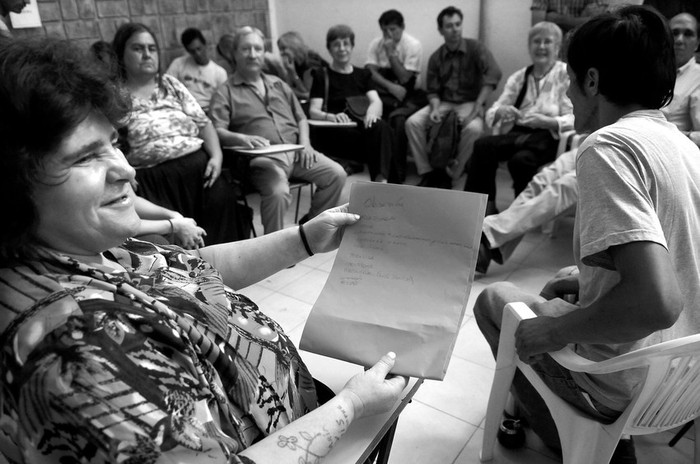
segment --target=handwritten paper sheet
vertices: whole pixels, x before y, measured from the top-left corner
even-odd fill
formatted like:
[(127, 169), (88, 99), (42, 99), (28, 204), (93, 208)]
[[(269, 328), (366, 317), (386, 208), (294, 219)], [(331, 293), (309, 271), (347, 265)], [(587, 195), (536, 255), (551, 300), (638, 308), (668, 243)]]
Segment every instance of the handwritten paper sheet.
[(360, 214), (361, 220), (346, 230), (329, 277), (309, 316), (302, 337), (300, 347), (305, 350), (371, 367), (387, 351), (397, 352), (397, 364), (392, 372), (403, 375), (435, 379), (443, 379), (461, 325), (473, 280), (486, 202), (486, 195), (458, 191), (376, 183), (354, 183), (351, 188), (349, 211)]

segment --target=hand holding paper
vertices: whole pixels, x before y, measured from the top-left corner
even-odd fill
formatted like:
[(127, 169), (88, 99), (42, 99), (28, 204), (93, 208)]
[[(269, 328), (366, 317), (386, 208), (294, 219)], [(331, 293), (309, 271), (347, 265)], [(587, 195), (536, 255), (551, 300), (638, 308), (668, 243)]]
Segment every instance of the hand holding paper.
[(437, 379), (443, 378), (464, 314), (473, 277), (487, 196), (465, 192), (371, 183), (354, 183), (351, 191), (349, 211), (360, 215), (360, 221), (346, 230), (332, 270), (307, 322), (300, 345), (302, 349), (368, 366), (388, 351), (397, 352), (397, 361), (393, 372), (398, 374)]

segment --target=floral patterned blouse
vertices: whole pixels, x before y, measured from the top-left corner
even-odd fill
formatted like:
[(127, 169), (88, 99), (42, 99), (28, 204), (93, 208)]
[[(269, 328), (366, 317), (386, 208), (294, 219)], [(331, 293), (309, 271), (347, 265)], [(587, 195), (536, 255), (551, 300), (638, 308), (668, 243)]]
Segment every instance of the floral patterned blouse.
[[(565, 62), (556, 61), (552, 69), (539, 80), (534, 78), (532, 74), (528, 77), (528, 82), (526, 92), (519, 109), (523, 115), (534, 113), (555, 117), (558, 123), (558, 131), (551, 131), (554, 138), (558, 139), (560, 134), (574, 128), (573, 106), (566, 93), (570, 84)], [(493, 126), (493, 122), (496, 111), (502, 105), (514, 105), (523, 85), (526, 68), (522, 68), (514, 73), (509, 77), (499, 98), (486, 112), (485, 121), (489, 127)], [(505, 133), (511, 129), (500, 128), (499, 133)]]
[(205, 113), (186, 87), (175, 78), (166, 74), (162, 78), (162, 85), (156, 88), (150, 98), (144, 99), (132, 95), (132, 110), (127, 123), (128, 133), (127, 138), (130, 149), (127, 159), (131, 165), (137, 168), (145, 168), (154, 166), (168, 160), (175, 159), (194, 152), (202, 146), (203, 140), (198, 136), (200, 131), (209, 121)]
[(220, 274), (206, 262), (174, 246), (161, 247), (131, 239), (122, 246), (105, 252), (105, 257), (122, 265), (128, 272), (102, 270), (62, 256), (42, 251), (41, 259), (11, 268), (0, 269), (0, 354), (3, 368), (0, 383), (0, 450), (10, 463), (108, 462), (113, 463), (246, 463), (235, 454), (317, 406), (313, 380), (296, 350), (279, 325), (260, 312), (254, 303), (223, 285)]

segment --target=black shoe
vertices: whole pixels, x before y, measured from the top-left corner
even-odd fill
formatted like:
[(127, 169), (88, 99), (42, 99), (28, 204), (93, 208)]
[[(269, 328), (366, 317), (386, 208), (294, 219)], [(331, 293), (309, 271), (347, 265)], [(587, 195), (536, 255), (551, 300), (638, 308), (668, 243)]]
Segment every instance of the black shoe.
[(417, 186), (426, 187), (431, 187), (432, 185), (432, 176), (433, 172), (432, 171), (422, 175), (420, 180)]
[(497, 263), (502, 265), (504, 261), (499, 249), (500, 248), (490, 248), (491, 259)]
[(495, 201), (487, 201), (487, 204), (485, 212), (485, 216), (494, 215), (499, 213), (498, 209), (496, 208)]
[(479, 273), (486, 274), (489, 266), (492, 259), (491, 253), (488, 247), (482, 241), (479, 246), (477, 261), (475, 270)]
[(503, 258), (498, 248), (491, 248), (489, 242), (484, 233), (482, 232), (480, 241), (479, 250), (476, 267), (476, 271), (485, 275), (492, 260), (499, 264), (503, 264)]
[(622, 439), (619, 441), (610, 461), (610, 464), (637, 464), (634, 444), (631, 438), (629, 439)]

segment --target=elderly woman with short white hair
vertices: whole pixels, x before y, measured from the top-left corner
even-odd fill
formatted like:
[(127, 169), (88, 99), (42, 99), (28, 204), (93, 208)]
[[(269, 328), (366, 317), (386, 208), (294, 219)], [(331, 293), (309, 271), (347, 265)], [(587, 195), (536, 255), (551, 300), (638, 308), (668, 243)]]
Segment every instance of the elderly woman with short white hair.
[(486, 113), (486, 123), (494, 129), (495, 135), (484, 137), (475, 142), (473, 154), (468, 164), (465, 190), (488, 194), (487, 215), (497, 213), (495, 205), (496, 193), (495, 175), (500, 162), (507, 161), (513, 184), (515, 196), (522, 192), (540, 167), (555, 159), (560, 134), (573, 128), (573, 106), (567, 95), (569, 80), (565, 63), (558, 59), (562, 38), (561, 29), (554, 23), (544, 21), (534, 25), (528, 33), (528, 49), (532, 64), (517, 71), (508, 78), (502, 94)]

